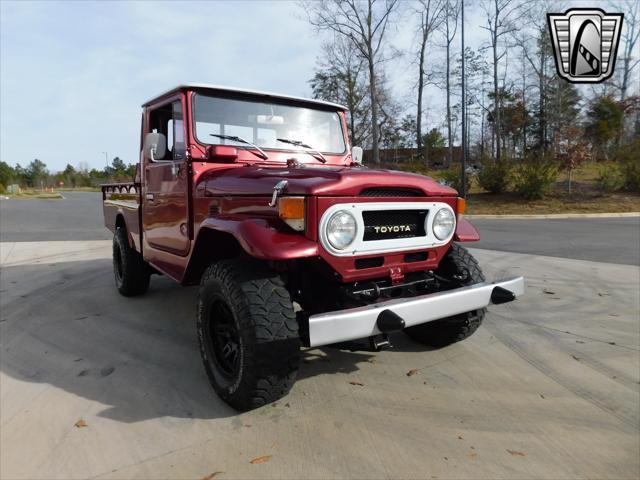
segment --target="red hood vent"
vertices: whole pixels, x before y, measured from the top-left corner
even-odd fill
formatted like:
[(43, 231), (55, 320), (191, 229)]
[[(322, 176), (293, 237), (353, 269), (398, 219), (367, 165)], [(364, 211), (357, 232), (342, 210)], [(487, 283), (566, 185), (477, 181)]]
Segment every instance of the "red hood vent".
[(369, 197), (423, 197), (427, 195), (421, 190), (416, 189), (400, 188), (394, 188), (366, 188), (360, 192), (360, 196)]

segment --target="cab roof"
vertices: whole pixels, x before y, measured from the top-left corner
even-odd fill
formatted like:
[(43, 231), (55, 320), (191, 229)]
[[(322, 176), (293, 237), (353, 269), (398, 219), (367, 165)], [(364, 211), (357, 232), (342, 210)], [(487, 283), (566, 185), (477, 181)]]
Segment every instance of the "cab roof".
[(321, 100), (312, 99), (269, 92), (217, 85), (198, 83), (188, 83), (179, 85), (164, 91), (143, 103), (141, 107), (145, 107), (163, 97), (178, 91), (185, 90), (207, 90), (221, 92), (242, 93), (260, 97), (280, 99), (291, 100), (312, 104), (327, 106), (341, 110), (348, 110), (345, 106), (338, 104)]

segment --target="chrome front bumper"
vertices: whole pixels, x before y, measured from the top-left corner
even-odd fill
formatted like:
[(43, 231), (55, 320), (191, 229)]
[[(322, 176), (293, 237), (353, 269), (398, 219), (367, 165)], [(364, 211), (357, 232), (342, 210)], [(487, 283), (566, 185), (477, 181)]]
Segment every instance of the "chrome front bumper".
[(399, 319), (404, 327), (417, 325), (486, 307), (492, 303), (504, 303), (524, 294), (525, 282), (522, 276), (491, 283), (481, 283), (456, 289), (409, 298), (391, 300), (362, 307), (309, 316), (309, 346), (314, 347), (364, 338), (383, 333), (380, 329), (379, 318), (388, 316)]

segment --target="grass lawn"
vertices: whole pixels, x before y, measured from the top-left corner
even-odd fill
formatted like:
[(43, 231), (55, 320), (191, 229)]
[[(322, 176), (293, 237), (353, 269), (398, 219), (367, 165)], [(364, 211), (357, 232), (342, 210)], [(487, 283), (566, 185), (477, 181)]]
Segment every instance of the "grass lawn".
[(58, 188), (55, 190), (63, 192), (67, 191), (76, 192), (101, 192), (101, 188), (99, 187), (65, 187), (61, 188)]
[(7, 197), (10, 199), (16, 199), (20, 200), (35, 199), (60, 200), (64, 198), (62, 194), (55, 192), (51, 193), (47, 192), (27, 191), (24, 191), (19, 194), (2, 194), (1, 197)]
[(581, 213), (605, 213), (640, 212), (640, 194), (635, 193), (617, 193), (604, 195), (597, 192), (591, 192), (587, 189), (569, 194), (557, 189), (542, 200), (528, 201), (510, 193), (501, 194), (481, 193), (471, 193), (467, 198), (467, 214), (521, 215)]
[(572, 172), (571, 193), (569, 195), (569, 177), (567, 172), (561, 172), (550, 194), (539, 200), (528, 201), (512, 193), (496, 194), (485, 192), (475, 182), (467, 199), (467, 214), (547, 214), (640, 212), (640, 192), (626, 192), (604, 193), (598, 188), (597, 181), (600, 174), (600, 169), (607, 166), (590, 163)]

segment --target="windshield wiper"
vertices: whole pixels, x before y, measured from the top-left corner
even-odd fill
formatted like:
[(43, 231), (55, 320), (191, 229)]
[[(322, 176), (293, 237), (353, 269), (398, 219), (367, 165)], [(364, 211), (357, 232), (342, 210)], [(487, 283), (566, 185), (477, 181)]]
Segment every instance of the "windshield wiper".
[(303, 141), (295, 140), (291, 139), (277, 138), (277, 142), (278, 141), (300, 147), (304, 148), (306, 152), (323, 163), (327, 163), (326, 157), (319, 151), (315, 149), (309, 145), (302, 142)]
[(266, 160), (270, 157), (258, 146), (242, 138), (237, 136), (226, 135), (214, 134), (209, 135), (226, 140), (229, 140), (248, 145), (256, 149), (260, 154), (252, 151), (251, 153), (253, 153), (258, 156)]

